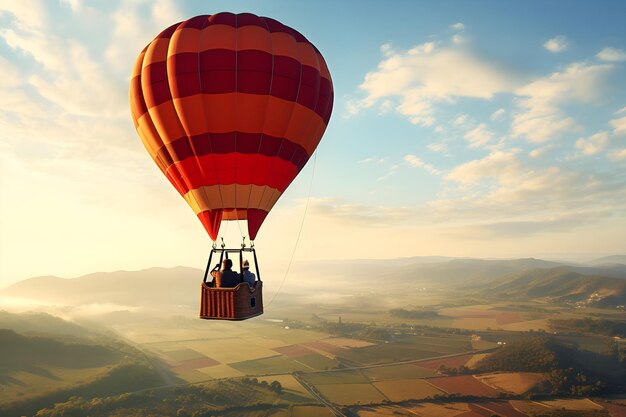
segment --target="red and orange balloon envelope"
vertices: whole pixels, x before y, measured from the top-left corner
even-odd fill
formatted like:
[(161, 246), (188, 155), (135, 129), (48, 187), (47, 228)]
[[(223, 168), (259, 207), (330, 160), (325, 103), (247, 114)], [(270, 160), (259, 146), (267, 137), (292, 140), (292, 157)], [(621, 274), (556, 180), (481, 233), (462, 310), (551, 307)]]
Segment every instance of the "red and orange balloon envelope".
[(192, 208), (213, 240), (217, 239), (222, 220), (247, 220), (249, 237), (253, 240), (271, 208), (307, 162), (321, 139), (330, 118), (333, 102), (333, 88), (330, 73), (320, 52), (299, 32), (272, 19), (251, 14), (220, 13), (195, 17), (165, 29), (141, 52), (135, 63), (130, 88), (130, 104), (134, 123), (144, 145), (160, 169)]

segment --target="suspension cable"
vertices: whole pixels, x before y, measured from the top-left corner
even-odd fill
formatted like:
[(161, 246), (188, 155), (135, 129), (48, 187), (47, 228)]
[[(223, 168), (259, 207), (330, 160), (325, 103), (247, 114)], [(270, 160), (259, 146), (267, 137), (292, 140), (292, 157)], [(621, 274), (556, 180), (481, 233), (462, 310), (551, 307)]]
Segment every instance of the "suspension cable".
[(314, 152), (313, 157), (313, 168), (309, 184), (306, 203), (302, 219), (297, 236), (290, 258), (289, 262), (282, 280), (277, 290), (274, 294), (270, 301), (265, 306), (265, 308), (269, 307), (273, 302), (276, 298), (280, 292), (285, 282), (288, 275), (296, 252), (304, 224), (309, 204), (312, 188), (316, 165), (317, 152)]

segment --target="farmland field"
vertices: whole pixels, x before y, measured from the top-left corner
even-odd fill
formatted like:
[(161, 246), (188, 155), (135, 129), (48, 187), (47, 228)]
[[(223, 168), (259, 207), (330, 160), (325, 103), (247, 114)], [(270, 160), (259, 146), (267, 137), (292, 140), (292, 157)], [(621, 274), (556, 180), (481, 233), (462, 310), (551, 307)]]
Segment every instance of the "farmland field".
[(437, 359), (430, 360), (417, 362), (415, 365), (435, 371), (438, 370), (442, 366), (452, 369), (453, 368), (460, 368), (461, 366), (465, 366), (468, 361), (472, 358), (472, 355), (461, 355), (447, 358)]
[(267, 377), (257, 378), (261, 381), (265, 381), (269, 383), (273, 381), (278, 381), (284, 389), (282, 390), (293, 392), (306, 397), (312, 397), (309, 393), (293, 376), (289, 374), (283, 375), (275, 375)]
[(330, 410), (323, 406), (306, 406), (294, 406), (291, 411), (290, 417), (334, 417), (334, 414)]
[(387, 399), (382, 393), (369, 383), (361, 384), (353, 384), (336, 384), (316, 385), (316, 387), (326, 398), (334, 403), (341, 405), (366, 404), (373, 402), (379, 403)]
[(325, 338), (324, 342), (340, 347), (345, 348), (358, 348), (362, 347), (371, 346), (372, 343), (360, 340), (346, 338), (338, 337), (326, 339)]
[(487, 397), (495, 397), (498, 395), (498, 391), (484, 384), (471, 376), (465, 375), (463, 376), (456, 376), (444, 377), (428, 378), (427, 381), (436, 387), (450, 394), (456, 394), (472, 396)]
[(428, 403), (421, 403), (423, 404), (418, 404), (407, 409), (413, 414), (422, 417), (452, 417), (460, 415), (465, 412), (469, 411), (468, 405), (464, 403), (444, 403), (440, 404)]
[(404, 380), (382, 381), (373, 383), (374, 386), (393, 402), (397, 402), (415, 399), (424, 399), (439, 394), (443, 394), (444, 392), (434, 387), (422, 379), (406, 379)]
[(282, 356), (274, 356), (228, 364), (233, 368), (247, 375), (262, 375), (276, 373), (278, 374), (287, 372), (300, 371), (310, 371), (312, 368), (293, 359)]
[(576, 410), (588, 410), (586, 411), (600, 410), (603, 408), (593, 401), (587, 398), (583, 399), (560, 399), (541, 401), (541, 403), (545, 405), (555, 409)]
[(243, 373), (227, 365), (215, 365), (217, 366), (212, 366), (205, 368), (200, 368), (196, 370), (201, 372), (209, 377), (214, 379), (235, 377), (244, 376)]
[(478, 405), (482, 408), (486, 409), (492, 412), (492, 414), (510, 417), (527, 417), (525, 414), (517, 410), (507, 401), (486, 401), (479, 404)]
[(482, 382), (496, 389), (517, 394), (523, 394), (540, 382), (545, 380), (545, 377), (539, 373), (518, 372), (516, 373), (502, 373), (478, 375), (477, 378)]
[(357, 370), (352, 370), (350, 371), (338, 371), (318, 373), (309, 373), (302, 375), (306, 380), (312, 384), (316, 385), (327, 384), (344, 384), (365, 383), (369, 382), (368, 378), (359, 371)]
[(472, 368), (481, 360), (488, 356), (490, 354), (475, 354), (469, 359), (465, 365), (467, 367), (471, 369)]
[(399, 365), (370, 368), (360, 371), (372, 381), (378, 381), (402, 379), (421, 378), (431, 376), (435, 374), (432, 370), (411, 364), (407, 364), (403, 365)]

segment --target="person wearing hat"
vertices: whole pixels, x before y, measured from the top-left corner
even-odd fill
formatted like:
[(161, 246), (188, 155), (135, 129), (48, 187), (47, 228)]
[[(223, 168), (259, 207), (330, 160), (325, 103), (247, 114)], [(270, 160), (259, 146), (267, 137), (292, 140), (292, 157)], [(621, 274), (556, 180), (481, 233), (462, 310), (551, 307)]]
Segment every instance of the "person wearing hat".
[(216, 281), (217, 287), (228, 288), (233, 288), (237, 286), (240, 282), (239, 274), (232, 270), (232, 266), (233, 264), (231, 259), (224, 259), (222, 262), (222, 270), (217, 273), (215, 277)]
[(250, 261), (246, 260), (243, 262), (242, 269), (243, 279), (250, 287), (254, 286), (256, 278), (255, 274), (249, 270), (249, 262)]

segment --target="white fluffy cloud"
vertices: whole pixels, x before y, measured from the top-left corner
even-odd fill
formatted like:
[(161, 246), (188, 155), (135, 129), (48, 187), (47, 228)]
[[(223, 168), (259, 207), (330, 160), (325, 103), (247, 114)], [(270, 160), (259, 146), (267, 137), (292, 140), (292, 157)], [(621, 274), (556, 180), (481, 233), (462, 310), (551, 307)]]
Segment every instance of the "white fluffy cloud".
[(553, 53), (556, 53), (564, 51), (569, 47), (569, 43), (564, 35), (560, 35), (546, 41), (543, 45), (545, 49)]
[(499, 108), (499, 109), (493, 112), (490, 116), (490, 120), (495, 121), (499, 121), (504, 119), (506, 115), (506, 110), (503, 108)]
[(609, 157), (611, 160), (618, 161), (622, 161), (626, 160), (626, 148), (622, 148), (624, 149), (617, 149), (609, 153)]
[(465, 133), (464, 137), (469, 143), (471, 148), (475, 148), (482, 147), (486, 145), (494, 138), (495, 134), (487, 128), (486, 124), (482, 123)]
[(492, 178), (505, 179), (517, 173), (520, 169), (521, 165), (514, 152), (508, 152), (496, 151), (491, 153), (483, 159), (469, 161), (454, 168), (446, 177), (446, 179), (465, 184), (475, 183), (488, 178)]
[(615, 62), (626, 61), (626, 53), (622, 50), (616, 48), (610, 47), (606, 47), (600, 51), (597, 55), (598, 58), (604, 61)]
[[(545, 223), (546, 228), (555, 221), (560, 223), (562, 219), (577, 218), (578, 222), (562, 225), (565, 230), (580, 224), (596, 221), (621, 208), (626, 201), (626, 190), (623, 179), (614, 172), (603, 174), (585, 172), (584, 170), (570, 170), (562, 166), (550, 166), (544, 167), (528, 165), (523, 161), (519, 152), (492, 151), (487, 157), (460, 164), (445, 177), (451, 183), (446, 193), (442, 193), (441, 198), (428, 203), (429, 209), (442, 221), (453, 218), (463, 222), (474, 221), (490, 226), (522, 224), (538, 222), (537, 227)], [(617, 160), (626, 158), (626, 150), (615, 152), (609, 156)], [(532, 234), (530, 229), (523, 234)]]
[[(110, 163), (112, 159), (120, 160), (119, 155), (104, 156), (108, 150), (115, 152), (123, 151), (141, 152), (141, 146), (134, 135), (128, 109), (128, 77), (135, 57), (148, 41), (180, 14), (172, 0), (152, 2), (145, 0), (121, 3), (118, 10), (111, 13), (99, 10), (80, 0), (68, 0), (58, 3), (40, 0), (28, 2), (5, 2), (0, 7), (7, 23), (0, 31), (0, 37), (10, 48), (9, 53), (21, 60), (19, 71), (4, 58), (0, 58), (3, 74), (0, 89), (5, 105), (0, 110), (0, 133), (12, 143), (5, 145), (15, 154), (26, 157), (32, 154), (32, 150), (46, 146), (48, 158), (57, 155), (81, 157), (98, 155), (100, 163)], [(90, 34), (87, 42), (82, 36), (83, 32)], [(64, 25), (55, 24), (56, 20), (63, 20)]]
[(607, 147), (609, 143), (609, 136), (608, 132), (599, 132), (587, 138), (581, 138), (576, 141), (576, 147), (581, 150), (584, 155), (593, 155), (599, 153)]
[(543, 77), (517, 89), (515, 93), (520, 97), (518, 101), (518, 110), (513, 116), (513, 122), (511, 132), (513, 137), (524, 137), (532, 142), (538, 143), (553, 139), (566, 132), (576, 131), (578, 126), (575, 120), (564, 113), (560, 107), (565, 103), (589, 103), (598, 97), (603, 88), (608, 74), (614, 67), (609, 64), (574, 63), (570, 65), (563, 71), (553, 73), (547, 77)]
[(343, 224), (348, 223), (359, 225), (366, 225), (369, 227), (382, 227), (403, 222), (403, 221), (410, 220), (415, 210), (413, 208), (405, 207), (375, 206), (351, 203), (344, 200), (333, 198), (309, 198), (309, 208), (312, 216), (320, 216), (327, 220), (339, 222)]
[(421, 168), (433, 175), (440, 175), (440, 171), (435, 168), (430, 164), (426, 163), (416, 156), (411, 154), (406, 154), (403, 159), (412, 167)]
[(611, 126), (612, 126), (614, 130), (613, 131), (615, 135), (626, 135), (626, 115), (625, 117), (614, 119), (609, 122)]
[(439, 142), (434, 142), (436, 143), (431, 143), (427, 145), (428, 149), (434, 152), (444, 153), (448, 152), (448, 147), (445, 143)]
[(360, 88), (366, 95), (364, 99), (351, 101), (348, 105), (348, 113), (355, 114), (364, 108), (369, 108), (391, 97), (396, 100), (396, 111), (408, 117), (412, 124), (431, 126), (435, 123), (435, 104), (449, 102), (462, 97), (490, 99), (497, 93), (509, 91), (516, 85), (516, 79), (497, 67), (481, 59), (468, 50), (438, 45), (428, 42), (405, 51), (397, 51), (387, 48), (384, 59), (378, 64), (378, 70), (367, 73)]
[(554, 145), (546, 145), (532, 150), (529, 152), (529, 156), (534, 159), (539, 158), (545, 155), (550, 151), (554, 149)]

